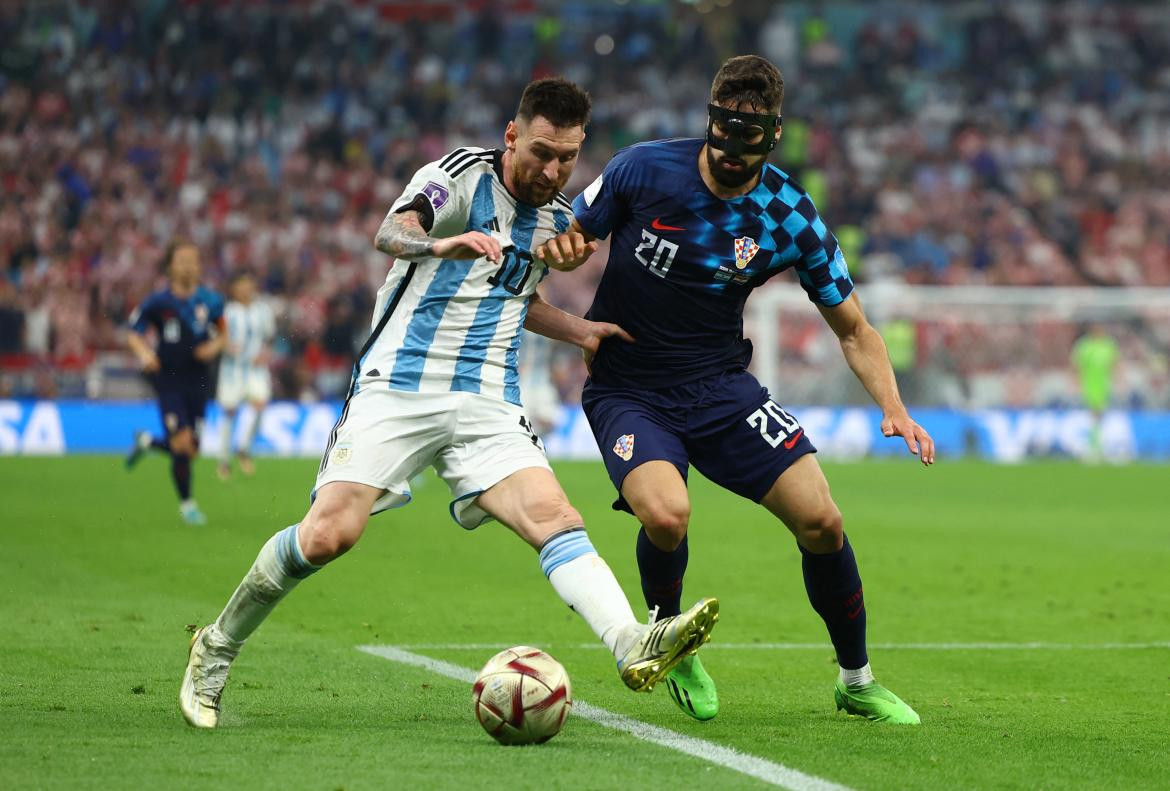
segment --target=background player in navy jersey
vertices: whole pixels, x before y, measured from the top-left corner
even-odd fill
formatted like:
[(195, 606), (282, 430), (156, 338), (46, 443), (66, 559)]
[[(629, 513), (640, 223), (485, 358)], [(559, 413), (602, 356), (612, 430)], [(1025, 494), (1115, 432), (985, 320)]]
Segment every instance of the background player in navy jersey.
[[(172, 477), (180, 499), (180, 515), (188, 524), (203, 524), (206, 520), (192, 496), (192, 463), (198, 452), (198, 437), (210, 392), (210, 365), (222, 351), (226, 342), (223, 321), (224, 301), (219, 294), (200, 285), (201, 268), (198, 249), (190, 242), (181, 241), (170, 244), (165, 257), (169, 286), (152, 294), (131, 314), (127, 342), (156, 389), (165, 432), (165, 437), (153, 437), (147, 432), (138, 432), (126, 465), (131, 468), (146, 450), (153, 448), (170, 454)], [(153, 328), (157, 336), (157, 346), (152, 348), (146, 337), (147, 328)]]
[[(789, 267), (838, 337), (849, 365), (883, 411), (882, 433), (901, 437), (924, 464), (934, 463), (934, 443), (903, 406), (883, 341), (866, 320), (837, 242), (800, 186), (765, 160), (781, 135), (782, 76), (773, 64), (755, 55), (727, 60), (716, 76), (711, 90), (707, 138), (647, 142), (620, 151), (573, 204), (575, 219), (569, 230), (544, 245), (536, 254), (556, 269), (574, 269), (596, 249), (595, 239), (613, 236), (609, 261), (587, 318), (622, 325), (637, 341), (602, 340), (581, 400), (620, 498), (614, 506), (634, 513), (643, 524), (636, 545), (645, 601), (661, 617), (679, 612), (690, 512), (686, 481), (689, 464), (723, 487), (763, 505), (792, 531), (800, 548), (807, 596), (827, 626), (841, 668), (834, 695), (838, 708), (879, 721), (917, 724), (920, 718), (906, 703), (874, 681), (866, 652), (866, 614), (858, 568), (838, 511), (804, 430), (746, 370), (752, 346), (742, 335), (742, 309), (750, 291)], [(716, 688), (696, 657), (678, 666), (667, 679), (673, 699), (690, 716), (708, 720), (718, 712)], [(571, 322), (545, 305), (533, 305), (528, 327)]]

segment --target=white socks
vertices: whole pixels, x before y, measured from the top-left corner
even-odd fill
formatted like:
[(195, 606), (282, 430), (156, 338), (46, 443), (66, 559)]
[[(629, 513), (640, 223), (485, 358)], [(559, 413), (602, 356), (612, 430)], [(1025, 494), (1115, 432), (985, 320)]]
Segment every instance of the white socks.
[(556, 535), (549, 539), (540, 550), (540, 560), (542, 569), (557, 593), (567, 605), (584, 619), (615, 657), (620, 659), (637, 639), (641, 631), (628, 600), (607, 564), (596, 552), (582, 527)]
[(869, 662), (862, 667), (857, 669), (852, 669), (840, 668), (839, 678), (844, 685), (848, 687), (874, 683), (874, 677)]
[(219, 463), (227, 465), (229, 463), (232, 447), (232, 430), (234, 426), (236, 413), (234, 410), (230, 411), (225, 410), (221, 416), (220, 429)]
[(297, 534), (298, 525), (292, 525), (271, 537), (262, 548), (252, 566), (215, 622), (213, 631), (219, 633), (227, 647), (236, 651), (264, 620), (282, 598), (302, 579), (321, 568), (309, 563), (300, 549)]
[[(241, 414), (236, 410), (226, 411), (221, 415), (220, 430), (219, 461), (224, 464), (229, 464), (232, 452), (232, 438), (237, 414)], [(240, 454), (249, 455), (257, 434), (261, 416), (259, 411), (252, 409), (244, 409), (242, 415), (247, 421), (241, 442), (237, 449)]]
[(254, 409), (251, 412), (249, 421), (239, 448), (239, 452), (246, 455), (250, 455), (253, 443), (257, 434), (261, 416), (261, 411)]
[[(564, 602), (584, 619), (616, 658), (622, 658), (645, 629), (636, 619), (627, 598), (607, 564), (596, 552), (583, 529), (576, 529), (551, 538), (540, 550), (541, 566), (553, 587)], [(235, 653), (275, 607), (300, 581), (321, 568), (308, 562), (301, 550), (297, 536), (298, 525), (293, 525), (275, 534), (261, 549), (254, 563), (215, 622), (214, 634), (208, 637)]]

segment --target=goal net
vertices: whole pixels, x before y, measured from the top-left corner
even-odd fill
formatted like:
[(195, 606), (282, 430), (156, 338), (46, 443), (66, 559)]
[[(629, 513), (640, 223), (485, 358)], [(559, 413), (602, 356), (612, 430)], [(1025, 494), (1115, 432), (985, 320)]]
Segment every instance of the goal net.
[[(1119, 356), (1113, 379), (1113, 407), (1128, 409), (1170, 409), (1170, 289), (929, 286), (877, 283), (862, 285), (858, 291), (869, 319), (885, 338), (907, 404), (973, 410), (997, 407), (1030, 408), (1080, 406), (1079, 383), (1070, 359), (1075, 341), (1096, 324), (1117, 342)], [(758, 290), (748, 301), (744, 329), (755, 345), (753, 371), (783, 402), (794, 404), (860, 405), (870, 401), (843, 359), (837, 339), (801, 289), (783, 281)]]

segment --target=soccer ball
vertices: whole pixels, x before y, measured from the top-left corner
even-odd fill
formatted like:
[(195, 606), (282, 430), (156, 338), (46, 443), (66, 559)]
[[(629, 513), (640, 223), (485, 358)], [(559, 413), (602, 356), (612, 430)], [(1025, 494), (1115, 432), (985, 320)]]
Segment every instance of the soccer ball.
[(484, 730), (499, 742), (506, 745), (538, 744), (548, 741), (560, 731), (571, 707), (571, 688), (568, 676), (563, 666), (547, 653), (531, 646), (519, 646), (504, 650), (490, 659), (476, 678), (473, 688), (473, 700), (476, 716)]

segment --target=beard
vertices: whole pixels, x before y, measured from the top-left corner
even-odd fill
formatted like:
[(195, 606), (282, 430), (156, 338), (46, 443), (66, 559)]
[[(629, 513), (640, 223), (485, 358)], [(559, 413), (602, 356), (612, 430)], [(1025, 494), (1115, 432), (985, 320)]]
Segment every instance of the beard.
[[(713, 179), (721, 186), (734, 189), (743, 186), (756, 178), (760, 173), (766, 161), (766, 157), (762, 157), (756, 165), (749, 165), (741, 159), (716, 158), (713, 149), (708, 145), (706, 153), (708, 167)], [(728, 161), (736, 162), (742, 165), (742, 169), (734, 170), (728, 170), (722, 163)]]
[(536, 206), (542, 206), (552, 201), (556, 196), (560, 188), (558, 185), (525, 179), (519, 168), (512, 168), (512, 180), (517, 198), (529, 205)]

